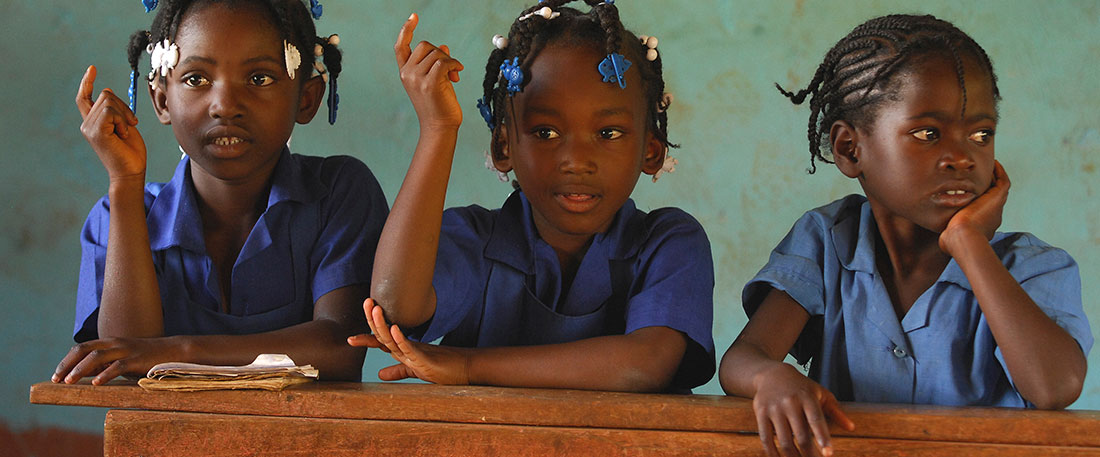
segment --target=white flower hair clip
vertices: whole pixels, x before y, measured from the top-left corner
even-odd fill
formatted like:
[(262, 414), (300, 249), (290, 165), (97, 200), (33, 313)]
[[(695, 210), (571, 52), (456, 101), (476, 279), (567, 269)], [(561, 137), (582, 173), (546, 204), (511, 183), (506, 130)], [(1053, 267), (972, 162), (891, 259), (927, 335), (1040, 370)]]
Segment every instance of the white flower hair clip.
[(299, 50), (292, 44), (284, 40), (284, 52), (286, 65), (289, 77), (293, 80), (295, 77), (296, 70), (300, 67), (301, 61), (301, 56)]
[(673, 173), (675, 170), (675, 168), (678, 164), (678, 160), (668, 155), (667, 150), (665, 156), (662, 166), (662, 168), (655, 173), (652, 178), (652, 182), (656, 183), (661, 175), (667, 173)]
[(485, 167), (489, 170), (495, 172), (497, 176), (500, 181), (506, 183), (510, 181), (508, 174), (500, 171), (496, 168), (490, 151), (485, 151)]
[(647, 61), (652, 61), (656, 60), (658, 56), (658, 52), (656, 49), (658, 45), (658, 40), (655, 36), (651, 36), (641, 35), (639, 39), (641, 43), (648, 48), (646, 52), (645, 57)]
[(551, 20), (561, 15), (559, 12), (555, 12), (549, 7), (544, 7), (520, 17), (518, 20), (523, 21), (529, 18), (536, 16), (540, 16), (547, 20)]
[(155, 44), (151, 43), (146, 47), (146, 51), (150, 54), (151, 66), (152, 68), (148, 77), (151, 86), (157, 88), (157, 72), (161, 77), (165, 77), (171, 69), (175, 67), (179, 60), (179, 49), (176, 44), (165, 38), (163, 41)]

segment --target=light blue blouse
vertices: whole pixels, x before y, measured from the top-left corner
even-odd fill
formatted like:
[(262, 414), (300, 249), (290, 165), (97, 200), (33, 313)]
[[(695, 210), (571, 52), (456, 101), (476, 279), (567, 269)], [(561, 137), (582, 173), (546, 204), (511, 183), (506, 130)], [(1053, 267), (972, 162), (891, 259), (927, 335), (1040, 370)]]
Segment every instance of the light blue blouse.
[[(812, 359), (810, 376), (844, 401), (956, 405), (1029, 406), (1014, 387), (1001, 353), (963, 271), (952, 259), (936, 282), (917, 299), (900, 323), (875, 265), (876, 224), (865, 196), (852, 195), (804, 214), (772, 253), (768, 264), (743, 288), (743, 306), (751, 318), (770, 287), (785, 291), (812, 316), (791, 353), (802, 364)], [(1065, 251), (1048, 245), (1029, 233), (997, 233), (990, 243), (1003, 264), (1044, 313), (1076, 339), (1086, 356), (1094, 340), (1082, 308), (1080, 279), (1076, 263)]]

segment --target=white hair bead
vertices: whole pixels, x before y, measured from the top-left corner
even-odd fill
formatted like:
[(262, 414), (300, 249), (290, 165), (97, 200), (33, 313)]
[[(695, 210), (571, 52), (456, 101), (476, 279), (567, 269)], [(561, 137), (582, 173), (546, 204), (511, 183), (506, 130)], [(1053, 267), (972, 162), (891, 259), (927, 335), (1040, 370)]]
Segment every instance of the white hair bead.
[(324, 56), (323, 55), (323, 48), (320, 44), (316, 44), (314, 48), (314, 55), (318, 57)]
[(658, 45), (658, 41), (657, 37), (653, 36), (649, 36), (646, 41), (645, 44), (648, 48), (653, 49), (655, 49)]
[(650, 36), (645, 35), (641, 35), (638, 37), (640, 42), (644, 45), (646, 44), (649, 37)]
[(646, 53), (646, 60), (650, 61), (654, 61), (658, 58), (658, 53), (656, 49), (648, 49)]
[(496, 48), (501, 50), (505, 49), (508, 45), (508, 38), (502, 35), (498, 34), (493, 36), (492, 43)]
[(330, 45), (337, 46), (340, 44), (340, 39), (339, 35), (335, 34), (333, 34), (328, 37), (328, 40), (327, 40)]
[(538, 12), (538, 14), (546, 19), (551, 19), (553, 14), (552, 8), (548, 7), (542, 7)]

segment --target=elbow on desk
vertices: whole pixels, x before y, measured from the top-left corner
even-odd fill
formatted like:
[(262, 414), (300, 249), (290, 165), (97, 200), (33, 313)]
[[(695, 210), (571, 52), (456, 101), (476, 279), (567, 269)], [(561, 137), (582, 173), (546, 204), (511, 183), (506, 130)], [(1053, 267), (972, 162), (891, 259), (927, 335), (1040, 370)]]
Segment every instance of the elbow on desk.
[(1083, 388), (1083, 379), (1074, 376), (1061, 379), (1053, 385), (1048, 388), (1038, 392), (1026, 395), (1025, 399), (1032, 403), (1037, 409), (1048, 410), (1059, 410), (1064, 409), (1069, 406), (1079, 398)]
[(371, 298), (375, 304), (382, 308), (384, 316), (388, 323), (404, 327), (415, 327), (421, 325), (429, 319), (434, 311), (434, 306), (427, 306), (428, 298), (414, 298), (410, 294), (401, 292), (400, 288), (387, 281), (380, 281), (371, 287)]

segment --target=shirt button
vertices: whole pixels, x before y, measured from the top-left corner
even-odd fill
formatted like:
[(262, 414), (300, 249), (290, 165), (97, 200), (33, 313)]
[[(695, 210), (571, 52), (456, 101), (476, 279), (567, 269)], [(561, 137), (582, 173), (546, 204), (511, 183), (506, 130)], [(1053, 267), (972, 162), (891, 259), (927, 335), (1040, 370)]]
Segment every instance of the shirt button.
[(897, 347), (894, 347), (892, 353), (893, 351), (894, 356), (898, 358), (905, 358), (907, 355), (906, 351), (903, 348), (895, 346)]

